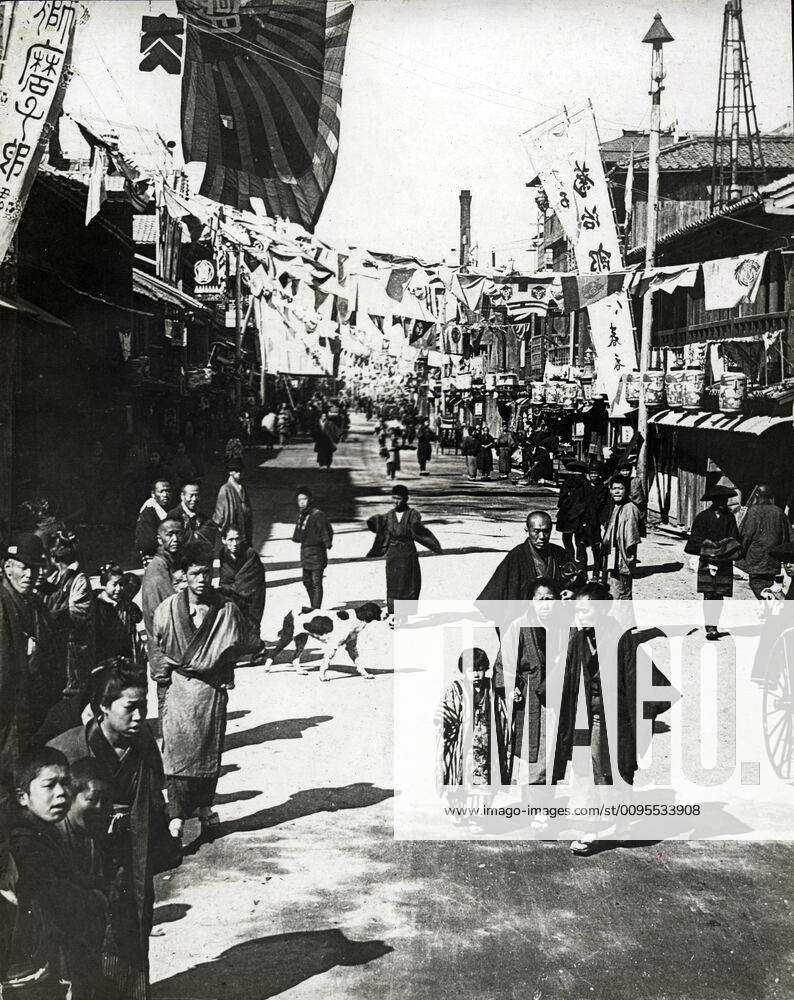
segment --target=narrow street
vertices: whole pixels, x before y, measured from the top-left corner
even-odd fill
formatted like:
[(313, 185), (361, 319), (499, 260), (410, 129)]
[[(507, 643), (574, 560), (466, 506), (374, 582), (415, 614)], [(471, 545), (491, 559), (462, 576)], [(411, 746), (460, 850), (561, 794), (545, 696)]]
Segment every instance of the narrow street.
[[(391, 632), (379, 624), (361, 644), (361, 655), (376, 677), (368, 683), (340, 665), (326, 685), (278, 664), (268, 676), (258, 667), (240, 669), (230, 700), (230, 726), (217, 802), (222, 824), (219, 837), (188, 856), (180, 869), (156, 880), (155, 932), (151, 941), (153, 995), (159, 1000), (251, 1000), (279, 996), (294, 998), (483, 998), (720, 998), (791, 997), (794, 993), (789, 904), (794, 888), (789, 845), (728, 842), (664, 843), (618, 847), (589, 858), (572, 857), (566, 843), (400, 843), (393, 840)], [(374, 438), (358, 417), (329, 474), (318, 471), (309, 443), (290, 445), (248, 476), (257, 536), (267, 567), (266, 639), (273, 639), (287, 610), (303, 601), (296, 547), (291, 541), (295, 487), (308, 485), (335, 524), (335, 538), (325, 584), (327, 607), (384, 597), (384, 562), (365, 559), (372, 539), (364, 524), (368, 515), (387, 508), (389, 488)], [(475, 597), (505, 550), (520, 541), (527, 509), (556, 507), (553, 491), (465, 481), (459, 456), (433, 456), (430, 477), (419, 478), (414, 454), (404, 450), (400, 480), (444, 547), (444, 555), (422, 557), (423, 597)], [(666, 597), (689, 596), (693, 588), (678, 539), (655, 532), (641, 550), (642, 570), (636, 597), (651, 597), (662, 583)]]

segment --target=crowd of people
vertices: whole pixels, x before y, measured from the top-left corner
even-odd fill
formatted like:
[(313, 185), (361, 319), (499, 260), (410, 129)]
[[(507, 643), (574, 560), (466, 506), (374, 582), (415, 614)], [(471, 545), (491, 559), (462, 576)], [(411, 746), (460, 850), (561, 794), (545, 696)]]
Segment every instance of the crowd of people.
[[(135, 998), (148, 996), (148, 940), (152, 925), (154, 875), (181, 863), (186, 822), (195, 816), (203, 838), (212, 838), (220, 823), (214, 805), (235, 666), (243, 658), (269, 665), (274, 654), (261, 639), (267, 585), (263, 560), (254, 545), (254, 521), (240, 439), (232, 439), (226, 449), (226, 476), (211, 507), (205, 503), (204, 486), (188, 456), (176, 450), (177, 468), (157, 468), (131, 531), (141, 564), (133, 571), (114, 559), (100, 566), (95, 588), (82, 562), (78, 538), (68, 525), (41, 510), (33, 530), (15, 533), (4, 547), (0, 608), (0, 983), (35, 983), (41, 997)], [(633, 447), (604, 461), (593, 456), (588, 463), (557, 461), (561, 448), (548, 427), (509, 429), (505, 423), (495, 439), (484, 426), (470, 427), (460, 446), (469, 479), (497, 474), (506, 479), (518, 467), (522, 484), (538, 480), (538, 464), (559, 487), (556, 519), (540, 508), (527, 514), (525, 540), (506, 554), (478, 596), (480, 601), (528, 601), (534, 624), (519, 642), (516, 690), (505, 695), (498, 663), (486, 683), (487, 657), (477, 649), (459, 665), (471, 675), (477, 711), (496, 713), (501, 781), (519, 772), (531, 781), (545, 781), (543, 740), (544, 624), (556, 599), (575, 599), (580, 634), (553, 655), (565, 675), (566, 718), (551, 778), (560, 780), (570, 754), (580, 668), (585, 667), (592, 758), (599, 781), (611, 781), (600, 723), (598, 660), (587, 630), (603, 602), (631, 600), (646, 516), (644, 499), (633, 471)], [(711, 608), (732, 593), (734, 562), (745, 559), (753, 593), (760, 599), (794, 598), (782, 592), (782, 566), (791, 579), (794, 555), (790, 524), (766, 486), (760, 485), (739, 524), (729, 508), (733, 489), (717, 485), (703, 496), (712, 505), (694, 520), (686, 551), (699, 561), (698, 588)], [(419, 474), (427, 476), (438, 435), (410, 404), (369, 409), (390, 489), (390, 510), (369, 517), (365, 526), (375, 536), (367, 556), (385, 560), (385, 615), (392, 626), (396, 600), (418, 600), (423, 586), (417, 545), (439, 554), (442, 548), (397, 478), (401, 451), (415, 450)], [(294, 541), (298, 546), (306, 606), (280, 632), (278, 651), (300, 630), (296, 662), (307, 636), (345, 644), (355, 662), (359, 630), (381, 617), (380, 605), (364, 604), (355, 615), (324, 611), (324, 578), (334, 540), (333, 525), (310, 487), (296, 489)], [(299, 411), (286, 405), (273, 411), (270, 431), (284, 448), (298, 432), (312, 440), (318, 467), (327, 470), (350, 425), (346, 402), (317, 396)], [(460, 732), (465, 697), (458, 681), (444, 700), (443, 784), (455, 786), (461, 775)], [(155, 739), (146, 721), (149, 683), (156, 689), (159, 724)], [(486, 779), (491, 757), (483, 742), (474, 757)], [(628, 756), (619, 766), (629, 781), (637, 760)], [(719, 638), (718, 621), (705, 622), (709, 639)], [(628, 650), (619, 669), (633, 670)], [(563, 544), (550, 541), (555, 522)]]

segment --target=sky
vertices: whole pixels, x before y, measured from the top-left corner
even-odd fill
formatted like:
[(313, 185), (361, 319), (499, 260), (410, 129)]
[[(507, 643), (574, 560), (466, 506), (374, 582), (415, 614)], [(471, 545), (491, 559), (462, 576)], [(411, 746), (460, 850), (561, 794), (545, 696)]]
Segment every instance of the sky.
[[(619, 134), (622, 128), (648, 128), (650, 47), (640, 42), (658, 9), (675, 40), (664, 48), (666, 79), (662, 102), (663, 126), (677, 119), (681, 131), (711, 131), (714, 127), (724, 0), (684, 0), (600, 2), (577, 0), (357, 0), (349, 38), (344, 76), (340, 148), (336, 176), (317, 229), (318, 236), (334, 243), (453, 261), (457, 257), (460, 189), (472, 191), (472, 236), (481, 264), (489, 263), (493, 247), (498, 265), (514, 260), (518, 269), (533, 266), (529, 250), (536, 228), (537, 210), (526, 182), (533, 175), (519, 135), (565, 107), (571, 110), (591, 99), (603, 140)], [(91, 18), (80, 28), (75, 54), (76, 72), (67, 95), (66, 110), (92, 116), (103, 129), (112, 121), (120, 136), (154, 149), (156, 134), (179, 141), (179, 77), (139, 72), (141, 16), (175, 13), (174, 0), (96, 0), (87, 4)], [(743, 7), (747, 48), (760, 128), (770, 131), (792, 120), (791, 14), (789, 0), (745, 0)]]

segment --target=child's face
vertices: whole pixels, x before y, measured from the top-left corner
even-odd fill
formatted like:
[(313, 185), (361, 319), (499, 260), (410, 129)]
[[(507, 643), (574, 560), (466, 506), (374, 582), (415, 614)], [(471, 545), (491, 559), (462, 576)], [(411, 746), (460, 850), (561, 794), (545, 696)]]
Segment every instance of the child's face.
[(122, 576), (114, 576), (109, 579), (105, 586), (105, 591), (110, 599), (117, 602), (122, 596), (124, 589), (124, 581)]
[(18, 793), (19, 804), (41, 820), (48, 823), (57, 823), (64, 819), (68, 812), (71, 800), (69, 784), (69, 770), (60, 765), (48, 765), (40, 770), (31, 782), (28, 790), (23, 790)]
[(86, 786), (75, 793), (69, 813), (69, 819), (77, 826), (83, 829), (92, 836), (99, 836), (108, 829), (112, 803), (109, 788), (105, 782), (94, 780), (90, 780)]

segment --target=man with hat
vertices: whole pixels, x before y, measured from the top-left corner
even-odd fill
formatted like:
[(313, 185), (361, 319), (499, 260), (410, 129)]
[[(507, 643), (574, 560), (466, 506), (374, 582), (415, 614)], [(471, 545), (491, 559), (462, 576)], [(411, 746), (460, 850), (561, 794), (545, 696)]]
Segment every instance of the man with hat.
[(13, 769), (53, 706), (60, 701), (65, 685), (64, 665), (59, 662), (52, 618), (35, 590), (39, 575), (45, 566), (45, 554), (41, 539), (35, 534), (18, 534), (6, 548), (0, 590), (0, 768), (7, 773)]
[(636, 503), (629, 498), (630, 481), (625, 477), (616, 475), (610, 485), (610, 493), (613, 504), (613, 508), (604, 533), (604, 571), (608, 588), (613, 599), (618, 600), (631, 600), (633, 595), (633, 578), (637, 561), (637, 549), (641, 536), (640, 526), (641, 520), (640, 511)]
[[(580, 461), (569, 462), (561, 479), (556, 522), (556, 527), (562, 537), (563, 545), (570, 561), (574, 560), (587, 566), (587, 541), (584, 535), (585, 523), (589, 509), (588, 501), (589, 485), (584, 477), (587, 467)], [(574, 537), (577, 542), (574, 550)]]
[(711, 502), (711, 506), (697, 515), (693, 522), (689, 538), (684, 549), (685, 553), (699, 556), (697, 580), (697, 590), (703, 597), (706, 603), (704, 612), (706, 637), (710, 640), (719, 640), (718, 622), (722, 600), (733, 595), (733, 562), (740, 554), (739, 532), (734, 515), (728, 508), (728, 500), (736, 495), (736, 490), (722, 485), (716, 485), (706, 490), (701, 500)]
[(774, 557), (771, 550), (788, 542), (791, 535), (791, 527), (785, 514), (774, 502), (769, 486), (765, 484), (759, 484), (755, 491), (755, 503), (748, 507), (741, 529), (740, 538), (745, 568), (749, 576), (749, 585), (757, 599), (762, 600), (762, 593), (772, 585), (775, 576), (779, 574), (781, 560)]

